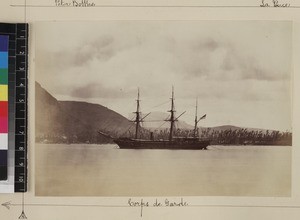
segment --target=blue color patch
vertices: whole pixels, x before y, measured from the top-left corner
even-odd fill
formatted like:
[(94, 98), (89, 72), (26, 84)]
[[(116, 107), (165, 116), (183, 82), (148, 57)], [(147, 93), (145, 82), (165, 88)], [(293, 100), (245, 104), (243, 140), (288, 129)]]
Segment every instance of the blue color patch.
[(5, 35), (0, 35), (0, 51), (3, 52), (7, 52), (8, 50), (8, 46), (9, 36)]
[(8, 52), (0, 52), (0, 68), (8, 68)]

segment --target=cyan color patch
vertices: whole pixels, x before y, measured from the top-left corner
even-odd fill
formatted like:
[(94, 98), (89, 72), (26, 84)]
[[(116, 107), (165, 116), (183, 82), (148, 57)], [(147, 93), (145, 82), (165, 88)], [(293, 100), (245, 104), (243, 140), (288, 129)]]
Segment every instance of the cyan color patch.
[(8, 68), (8, 52), (0, 52), (0, 68)]

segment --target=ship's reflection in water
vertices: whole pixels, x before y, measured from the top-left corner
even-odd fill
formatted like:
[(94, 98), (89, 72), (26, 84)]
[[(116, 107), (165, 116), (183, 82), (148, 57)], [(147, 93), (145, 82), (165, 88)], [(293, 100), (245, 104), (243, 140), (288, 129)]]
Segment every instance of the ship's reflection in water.
[(51, 144), (36, 144), (36, 150), (35, 154), (36, 160), (36, 195), (47, 196), (166, 196), (290, 196), (291, 190), (291, 147), (283, 146), (209, 146), (207, 151), (199, 150), (132, 150), (118, 149), (117, 145), (73, 145)]

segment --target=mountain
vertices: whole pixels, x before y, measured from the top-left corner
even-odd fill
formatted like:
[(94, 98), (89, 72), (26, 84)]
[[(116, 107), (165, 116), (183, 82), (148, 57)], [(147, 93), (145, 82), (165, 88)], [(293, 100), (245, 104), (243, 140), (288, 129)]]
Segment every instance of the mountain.
[[(61, 109), (58, 101), (51, 95), (47, 91), (42, 88), (40, 84), (36, 83), (35, 88), (35, 123), (36, 135), (40, 135), (45, 134), (54, 135), (59, 133), (64, 134), (66, 131), (71, 132), (75, 131), (82, 126), (78, 119), (74, 118), (69, 114)], [(75, 125), (70, 127), (71, 124)]]
[(59, 101), (44, 89), (40, 84), (36, 82), (35, 87), (35, 128), (37, 141), (51, 140), (51, 142), (62, 142), (66, 141), (77, 142), (93, 142), (104, 141), (105, 138), (98, 135), (97, 131), (99, 130), (104, 131), (109, 134), (115, 136), (126, 132), (128, 128), (133, 127), (131, 122), (121, 115), (101, 105), (83, 102), (69, 101)]

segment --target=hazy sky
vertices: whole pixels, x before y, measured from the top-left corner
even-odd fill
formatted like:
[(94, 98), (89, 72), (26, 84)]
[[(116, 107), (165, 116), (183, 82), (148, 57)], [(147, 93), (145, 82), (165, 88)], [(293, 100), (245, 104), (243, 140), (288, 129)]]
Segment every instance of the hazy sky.
[(192, 125), (195, 109), (195, 101), (198, 96), (199, 110), (199, 116), (207, 113), (207, 118), (201, 122), (200, 126), (232, 125), (259, 128), (286, 130), (291, 130), (292, 26), (292, 22), (262, 21), (129, 21), (98, 22), (40, 23), (36, 26), (36, 80), (56, 98), (60, 100), (78, 100), (100, 104), (112, 109), (126, 117), (135, 110), (135, 102), (138, 86), (141, 90), (142, 108), (143, 112), (158, 111), (166, 112), (170, 107), (169, 103), (156, 107), (170, 99), (172, 84), (175, 89), (175, 104), (179, 115), (184, 109), (188, 112), (181, 118)]

